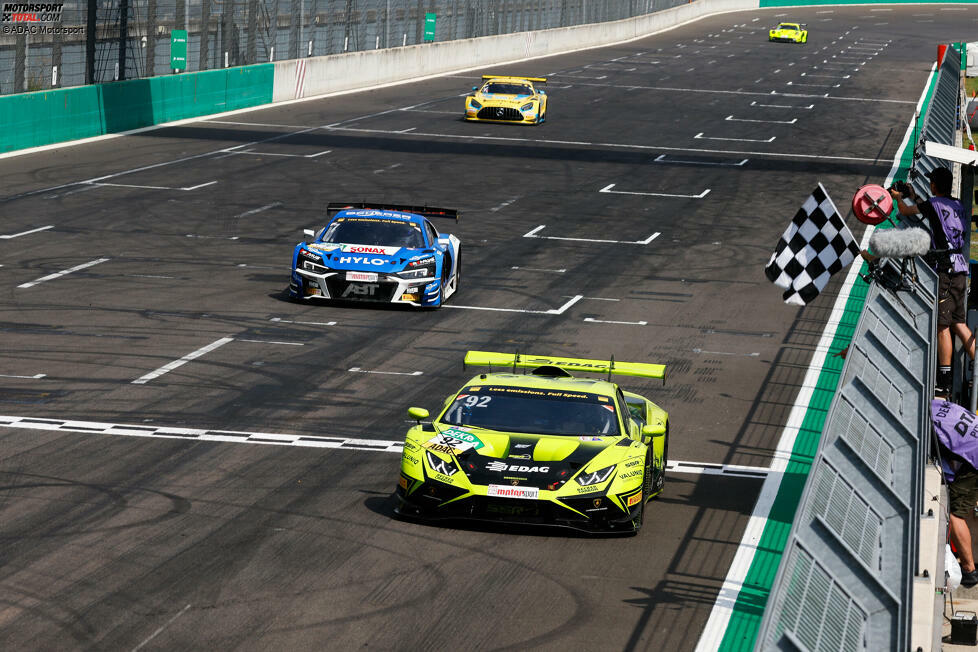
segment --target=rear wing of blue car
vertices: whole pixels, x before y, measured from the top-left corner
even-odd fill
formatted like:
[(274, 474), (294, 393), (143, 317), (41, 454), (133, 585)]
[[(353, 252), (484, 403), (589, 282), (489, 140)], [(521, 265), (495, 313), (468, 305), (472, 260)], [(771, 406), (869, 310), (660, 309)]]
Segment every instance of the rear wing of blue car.
[(357, 209), (369, 209), (405, 212), (423, 216), (427, 218), (450, 218), (458, 222), (460, 217), (459, 210), (425, 206), (364, 202), (329, 202), (326, 207), (327, 217), (331, 218), (342, 210)]

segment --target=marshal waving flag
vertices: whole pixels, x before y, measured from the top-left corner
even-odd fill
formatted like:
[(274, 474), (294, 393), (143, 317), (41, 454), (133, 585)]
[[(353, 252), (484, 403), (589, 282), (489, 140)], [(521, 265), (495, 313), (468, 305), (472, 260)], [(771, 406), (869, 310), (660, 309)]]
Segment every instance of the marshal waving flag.
[(827, 284), (831, 276), (852, 262), (859, 253), (855, 238), (845, 223), (824, 187), (820, 183), (803, 204), (780, 239), (765, 270), (765, 275), (776, 285), (785, 289), (783, 297), (786, 304), (805, 305), (814, 299)]

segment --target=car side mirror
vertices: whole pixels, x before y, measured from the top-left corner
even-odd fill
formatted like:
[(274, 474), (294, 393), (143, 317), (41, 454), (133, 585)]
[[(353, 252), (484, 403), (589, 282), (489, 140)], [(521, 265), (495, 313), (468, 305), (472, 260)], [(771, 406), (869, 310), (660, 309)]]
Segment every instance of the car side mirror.
[(650, 444), (653, 438), (657, 436), (661, 436), (665, 434), (666, 430), (665, 424), (661, 422), (656, 422), (658, 423), (647, 424), (641, 427), (641, 433), (642, 443)]
[(429, 413), (426, 409), (418, 407), (410, 407), (408, 410), (408, 415), (412, 418), (416, 420), (420, 423), (420, 421), (429, 417)]
[(641, 431), (643, 438), (648, 437), (652, 437), (665, 434), (666, 430), (665, 424), (661, 422), (651, 424), (647, 424), (643, 426)]
[(315, 235), (315, 231), (311, 229), (303, 229), (303, 234), (310, 237), (314, 237)]
[(539, 94), (542, 95), (546, 95), (546, 91), (543, 90), (539, 90)]
[(478, 89), (478, 87), (477, 86), (473, 86), (472, 89), (472, 91), (477, 91)]

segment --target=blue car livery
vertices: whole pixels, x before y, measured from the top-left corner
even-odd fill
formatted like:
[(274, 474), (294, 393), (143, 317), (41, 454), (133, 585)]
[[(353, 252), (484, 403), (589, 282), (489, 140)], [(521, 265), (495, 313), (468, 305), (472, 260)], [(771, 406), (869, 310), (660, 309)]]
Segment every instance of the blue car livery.
[(457, 210), (386, 204), (332, 204), (327, 205), (328, 224), (317, 233), (305, 231), (311, 240), (297, 244), (293, 253), (289, 296), (297, 300), (330, 299), (406, 304), (421, 307), (439, 307), (458, 290), (460, 277), (460, 242), (454, 235), (438, 233), (429, 218), (444, 217), (459, 219)]

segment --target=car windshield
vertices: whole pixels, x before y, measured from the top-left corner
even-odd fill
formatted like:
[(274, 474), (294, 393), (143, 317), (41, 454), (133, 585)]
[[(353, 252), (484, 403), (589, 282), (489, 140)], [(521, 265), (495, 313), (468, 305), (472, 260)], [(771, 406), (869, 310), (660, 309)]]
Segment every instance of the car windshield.
[(495, 94), (526, 95), (533, 95), (533, 90), (529, 86), (512, 83), (497, 83), (486, 84), (483, 91), (484, 93)]
[(341, 218), (332, 221), (323, 236), (322, 242), (335, 243), (386, 246), (395, 246), (411, 248), (421, 248), (425, 246), (421, 229), (419, 225), (407, 221), (377, 218)]
[(583, 436), (615, 436), (620, 434), (615, 402), (610, 398), (599, 394), (524, 387), (492, 386), (469, 386), (461, 391), (441, 418), (441, 423), (459, 426), (470, 426), (502, 431), (550, 435)]
[(799, 25), (795, 24), (781, 23), (779, 26), (779, 29), (786, 30), (797, 30)]

